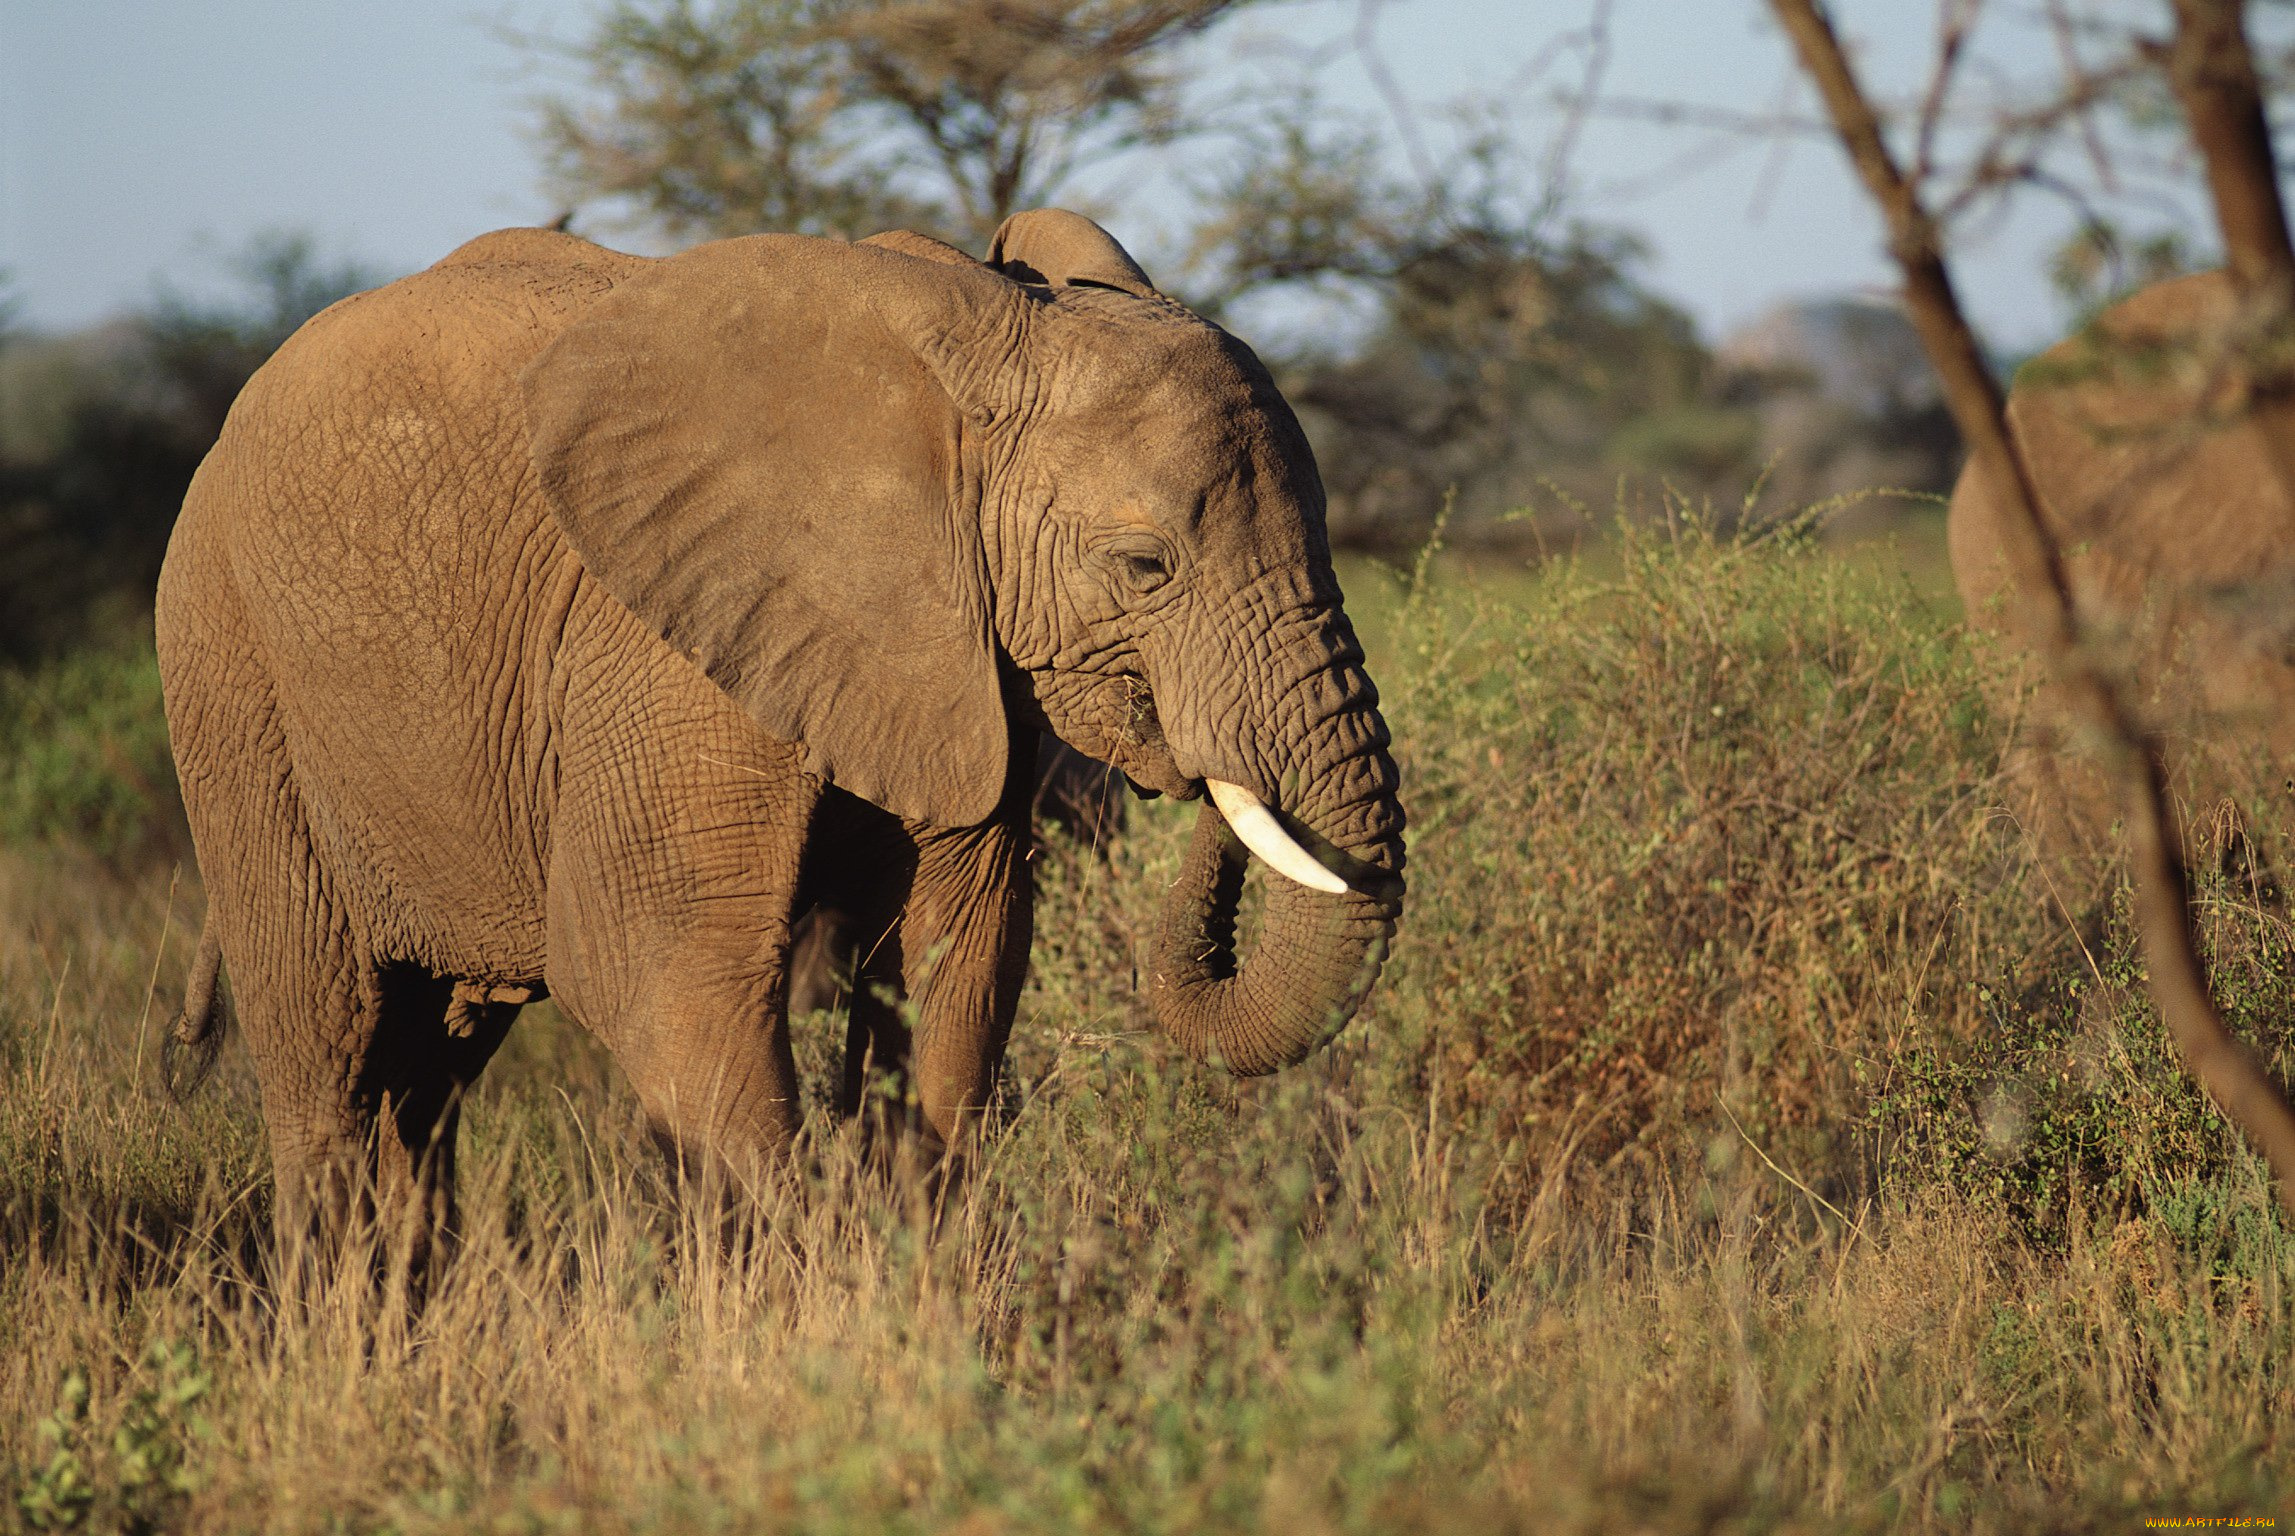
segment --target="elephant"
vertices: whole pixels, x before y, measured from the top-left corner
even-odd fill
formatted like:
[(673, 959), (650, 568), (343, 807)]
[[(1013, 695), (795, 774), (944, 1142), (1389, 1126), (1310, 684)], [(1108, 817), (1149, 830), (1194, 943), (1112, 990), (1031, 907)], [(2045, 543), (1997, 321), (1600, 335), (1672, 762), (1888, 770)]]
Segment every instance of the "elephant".
[[(989, 1105), (1031, 948), (1029, 813), (1039, 732), (1115, 766), (1140, 793), (1204, 801), (1160, 922), (1147, 984), (1157, 1021), (1182, 1051), (1248, 1076), (1302, 1061), (1348, 1022), (1376, 979), (1402, 911), (1405, 818), (1389, 733), (1335, 577), (1314, 456), (1269, 373), (1245, 343), (1161, 293), (1112, 235), (1076, 213), (1042, 208), (1008, 219), (983, 260), (905, 230), (854, 242), (767, 233), (644, 259), (546, 229), (501, 230), (310, 320), (252, 377), (190, 487), (159, 581), (155, 625), (168, 726), (210, 907), (173, 1036), (179, 1060), (212, 1056), (220, 966), (257, 1074), (283, 1231), (335, 1232), (397, 1211), (423, 1252), (452, 1227), (457, 1107), (525, 1003), (547, 995), (614, 1055), (662, 1146), (751, 1186), (786, 1164), (801, 1124), (786, 1004), (793, 929), (813, 907), (868, 914), (914, 1003), (913, 1079), (923, 1138), (953, 1155)], [(1237, 904), (1251, 863), (1270, 871), (1257, 943), (1238, 953)]]
[[(2246, 373), (2235, 353), (2239, 305), (2228, 275), (2212, 270), (2155, 284), (2111, 306), (2088, 328), (2023, 366), (2010, 393), (2007, 411), (2084, 628), (2131, 670), (2154, 723), (2179, 740), (2177, 762), (2201, 769), (2211, 789), (2234, 789), (2243, 773), (2233, 749), (2256, 740), (2277, 764), (2295, 757), (2295, 507), (2266, 433), (2276, 428), (2248, 406)], [(1950, 566), (1972, 624), (2004, 629), (2011, 612), (1998, 509), (1989, 487), (1971, 464), (1953, 489), (1947, 521)], [(2077, 786), (2066, 811), (2103, 798), (2094, 786)]]

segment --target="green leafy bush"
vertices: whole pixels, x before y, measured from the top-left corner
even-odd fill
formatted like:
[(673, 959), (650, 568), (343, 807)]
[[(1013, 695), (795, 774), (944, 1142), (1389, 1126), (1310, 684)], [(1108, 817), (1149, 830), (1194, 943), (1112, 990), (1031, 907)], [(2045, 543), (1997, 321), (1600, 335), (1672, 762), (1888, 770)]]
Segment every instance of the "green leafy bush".
[[(1356, 1046), (1403, 1103), (1435, 1097), (1478, 1136), (1508, 1147), (1530, 1188), (1567, 1154), (1652, 1167), (1722, 1138), (1786, 1136), (1848, 1178), (1857, 1160), (1843, 1128), (1912, 1018), (1950, 1029), (1971, 1016), (1973, 943), (1982, 924), (2003, 938), (2025, 925), (2013, 843), (1981, 815), (2000, 762), (1981, 671), (1955, 631), (1902, 577), (1840, 560), (1794, 529), (1739, 539), (1685, 517), (1657, 530), (1622, 528), (1613, 563), (1563, 562), (1516, 600), (1438, 601), (1415, 589), (1402, 594), (1388, 705), (1406, 761), (1413, 895), (1394, 963)], [(1369, 1042), (1388, 1033), (1412, 1043), (1401, 1053), (1375, 1051)]]
[(114, 861), (183, 842), (180, 805), (162, 708), (156, 657), (148, 644), (133, 649), (80, 651), (28, 671), (0, 670), (0, 844), (66, 843)]
[(30, 1469), (16, 1493), (16, 1509), (28, 1528), (35, 1531), (109, 1529), (130, 1536), (144, 1536), (170, 1528), (183, 1500), (202, 1485), (191, 1463), (192, 1443), (211, 1433), (199, 1406), (213, 1385), (189, 1342), (156, 1339), (146, 1348), (138, 1383), (124, 1394), (108, 1443), (93, 1437), (90, 1375), (82, 1365), (69, 1368), (58, 1388), (56, 1407), (36, 1428), (47, 1458)]

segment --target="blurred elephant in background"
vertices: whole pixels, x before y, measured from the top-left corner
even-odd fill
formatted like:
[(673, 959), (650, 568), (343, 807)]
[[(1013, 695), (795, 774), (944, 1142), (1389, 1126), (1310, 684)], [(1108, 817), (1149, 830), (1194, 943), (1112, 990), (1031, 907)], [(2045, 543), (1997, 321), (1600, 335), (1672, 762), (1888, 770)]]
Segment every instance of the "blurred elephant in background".
[[(157, 632), (170, 733), (211, 907), (174, 1039), (195, 1053), (213, 1042), (215, 971), (225, 961), (261, 1087), (284, 1227), (329, 1230), (375, 1207), (412, 1212), (418, 1243), (450, 1219), (457, 1106), (526, 1001), (547, 992), (612, 1050), (664, 1143), (753, 1177), (792, 1145), (799, 1103), (786, 1017), (793, 926), (818, 904), (878, 921), (918, 1019), (911, 1069), (923, 1118), (944, 1142), (960, 1138), (992, 1089), (1030, 949), (1029, 819), (1039, 732), (1112, 764), (1143, 791), (1209, 799), (1165, 908), (1150, 983), (1159, 1020), (1185, 1050), (1252, 1074), (1300, 1060), (1351, 1017), (1377, 974), (1402, 903), (1403, 813), (1387, 732), (1333, 573), (1315, 464), (1292, 413), (1249, 348), (1162, 295), (1112, 237), (1078, 215), (1042, 210), (1008, 220), (985, 263), (911, 233), (857, 243), (761, 235), (643, 260), (546, 230), (505, 230), (311, 320), (248, 384), (189, 492), (158, 587)], [(1235, 926), (1248, 849), (1274, 871), (1256, 946), (1239, 955)]]
[[(2155, 721), (2180, 733), (2195, 731), (2211, 778), (2238, 771), (2226, 747), (2261, 740), (2277, 764), (2295, 759), (2295, 507), (2265, 435), (2271, 423), (2249, 409), (2247, 375), (2231, 345), (2237, 300), (2225, 274), (2209, 272), (2153, 285), (2106, 310), (2090, 328), (2024, 365), (2009, 396), (2009, 416), (2065, 568), (2084, 627), (2132, 668)], [(1951, 499), (1947, 528), (1952, 569), (1972, 623), (2006, 630), (2011, 612), (1997, 506), (1974, 466), (1964, 470)]]

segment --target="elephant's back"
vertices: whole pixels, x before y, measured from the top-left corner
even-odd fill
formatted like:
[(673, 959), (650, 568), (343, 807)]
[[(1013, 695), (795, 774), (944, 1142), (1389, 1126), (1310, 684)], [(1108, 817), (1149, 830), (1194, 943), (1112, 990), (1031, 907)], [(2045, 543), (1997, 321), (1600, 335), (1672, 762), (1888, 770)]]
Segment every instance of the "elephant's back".
[[(516, 386), (518, 373), (570, 320), (648, 262), (555, 231), (513, 228), (473, 239), (428, 269), (333, 304), (299, 328), (254, 375), (234, 404), (186, 513), (226, 523), (254, 579), (292, 551), (276, 548), (277, 536), (293, 529), (296, 544), (319, 553), (336, 548), (336, 531), (374, 540), (402, 538), (433, 546), (491, 541), (526, 463)], [(387, 509), (392, 502), (412, 521), (403, 529), (370, 520)], [(448, 514), (451, 524), (423, 523), (423, 514)]]
[(472, 386), (495, 388), (588, 306), (652, 262), (550, 229), (505, 229), (476, 237), (421, 271), (336, 302), (300, 326), (252, 377), (230, 413), (250, 426), (289, 420), (345, 429), (358, 425), (361, 407), (412, 387), (446, 400)]
[(254, 375), (234, 405), (218, 444), (218, 452), (276, 449), (283, 434), (295, 437), (305, 453), (327, 450), (361, 456), (408, 471), (420, 469), (423, 458), (405, 451), (409, 431), (430, 417), (432, 426), (487, 425), (513, 403), (517, 372), (573, 318), (650, 262), (547, 229), (509, 229), (477, 237), (422, 271), (334, 303), (300, 327)]
[[(2154, 285), (2107, 309), (2091, 326), (2024, 365), (2010, 394), (2009, 417), (2081, 601), (2098, 616), (2129, 614), (2144, 604), (2295, 578), (2295, 511), (2257, 423), (2243, 407), (2244, 372), (2223, 357), (2220, 338), (2234, 319), (2235, 296), (2224, 273), (2206, 272)], [(1947, 524), (1956, 578), (1973, 614), (2001, 588), (1999, 508), (1971, 468), (1955, 491)]]
[[(547, 765), (546, 666), (531, 656), (582, 576), (534, 485), (517, 388), (518, 372), (572, 317), (644, 263), (547, 231), (508, 231), (473, 242), (430, 269), (335, 305), (302, 327), (249, 382), (188, 496), (175, 544), (203, 578), (174, 577), (171, 608), (234, 607), (277, 692), (281, 731), (321, 855), (365, 908), (401, 931), (377, 937), (388, 951), (446, 969), (484, 969), (539, 945), (539, 887), (547, 856)], [(517, 933), (459, 929), (469, 913), (492, 913)]]
[(644, 263), (550, 231), (506, 231), (471, 242), (432, 268), (336, 304), (303, 326), (248, 383), (186, 502), (185, 519), (207, 525), (269, 646), (319, 669), (371, 705), (442, 698), (469, 648), (518, 601), (561, 546), (533, 479), (517, 388), (519, 371), (575, 315)]

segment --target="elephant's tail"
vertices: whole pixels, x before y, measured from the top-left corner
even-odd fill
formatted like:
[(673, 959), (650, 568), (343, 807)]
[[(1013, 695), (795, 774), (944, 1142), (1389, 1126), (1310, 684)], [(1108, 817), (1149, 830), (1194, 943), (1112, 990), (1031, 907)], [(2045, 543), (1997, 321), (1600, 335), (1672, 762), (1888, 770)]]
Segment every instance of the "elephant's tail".
[(160, 1069), (163, 1086), (172, 1099), (180, 1101), (195, 1093), (210, 1075), (219, 1054), (223, 1032), (223, 1012), (219, 1000), (218, 985), (222, 955), (212, 911), (203, 924), (182, 1005), (161, 1042)]

